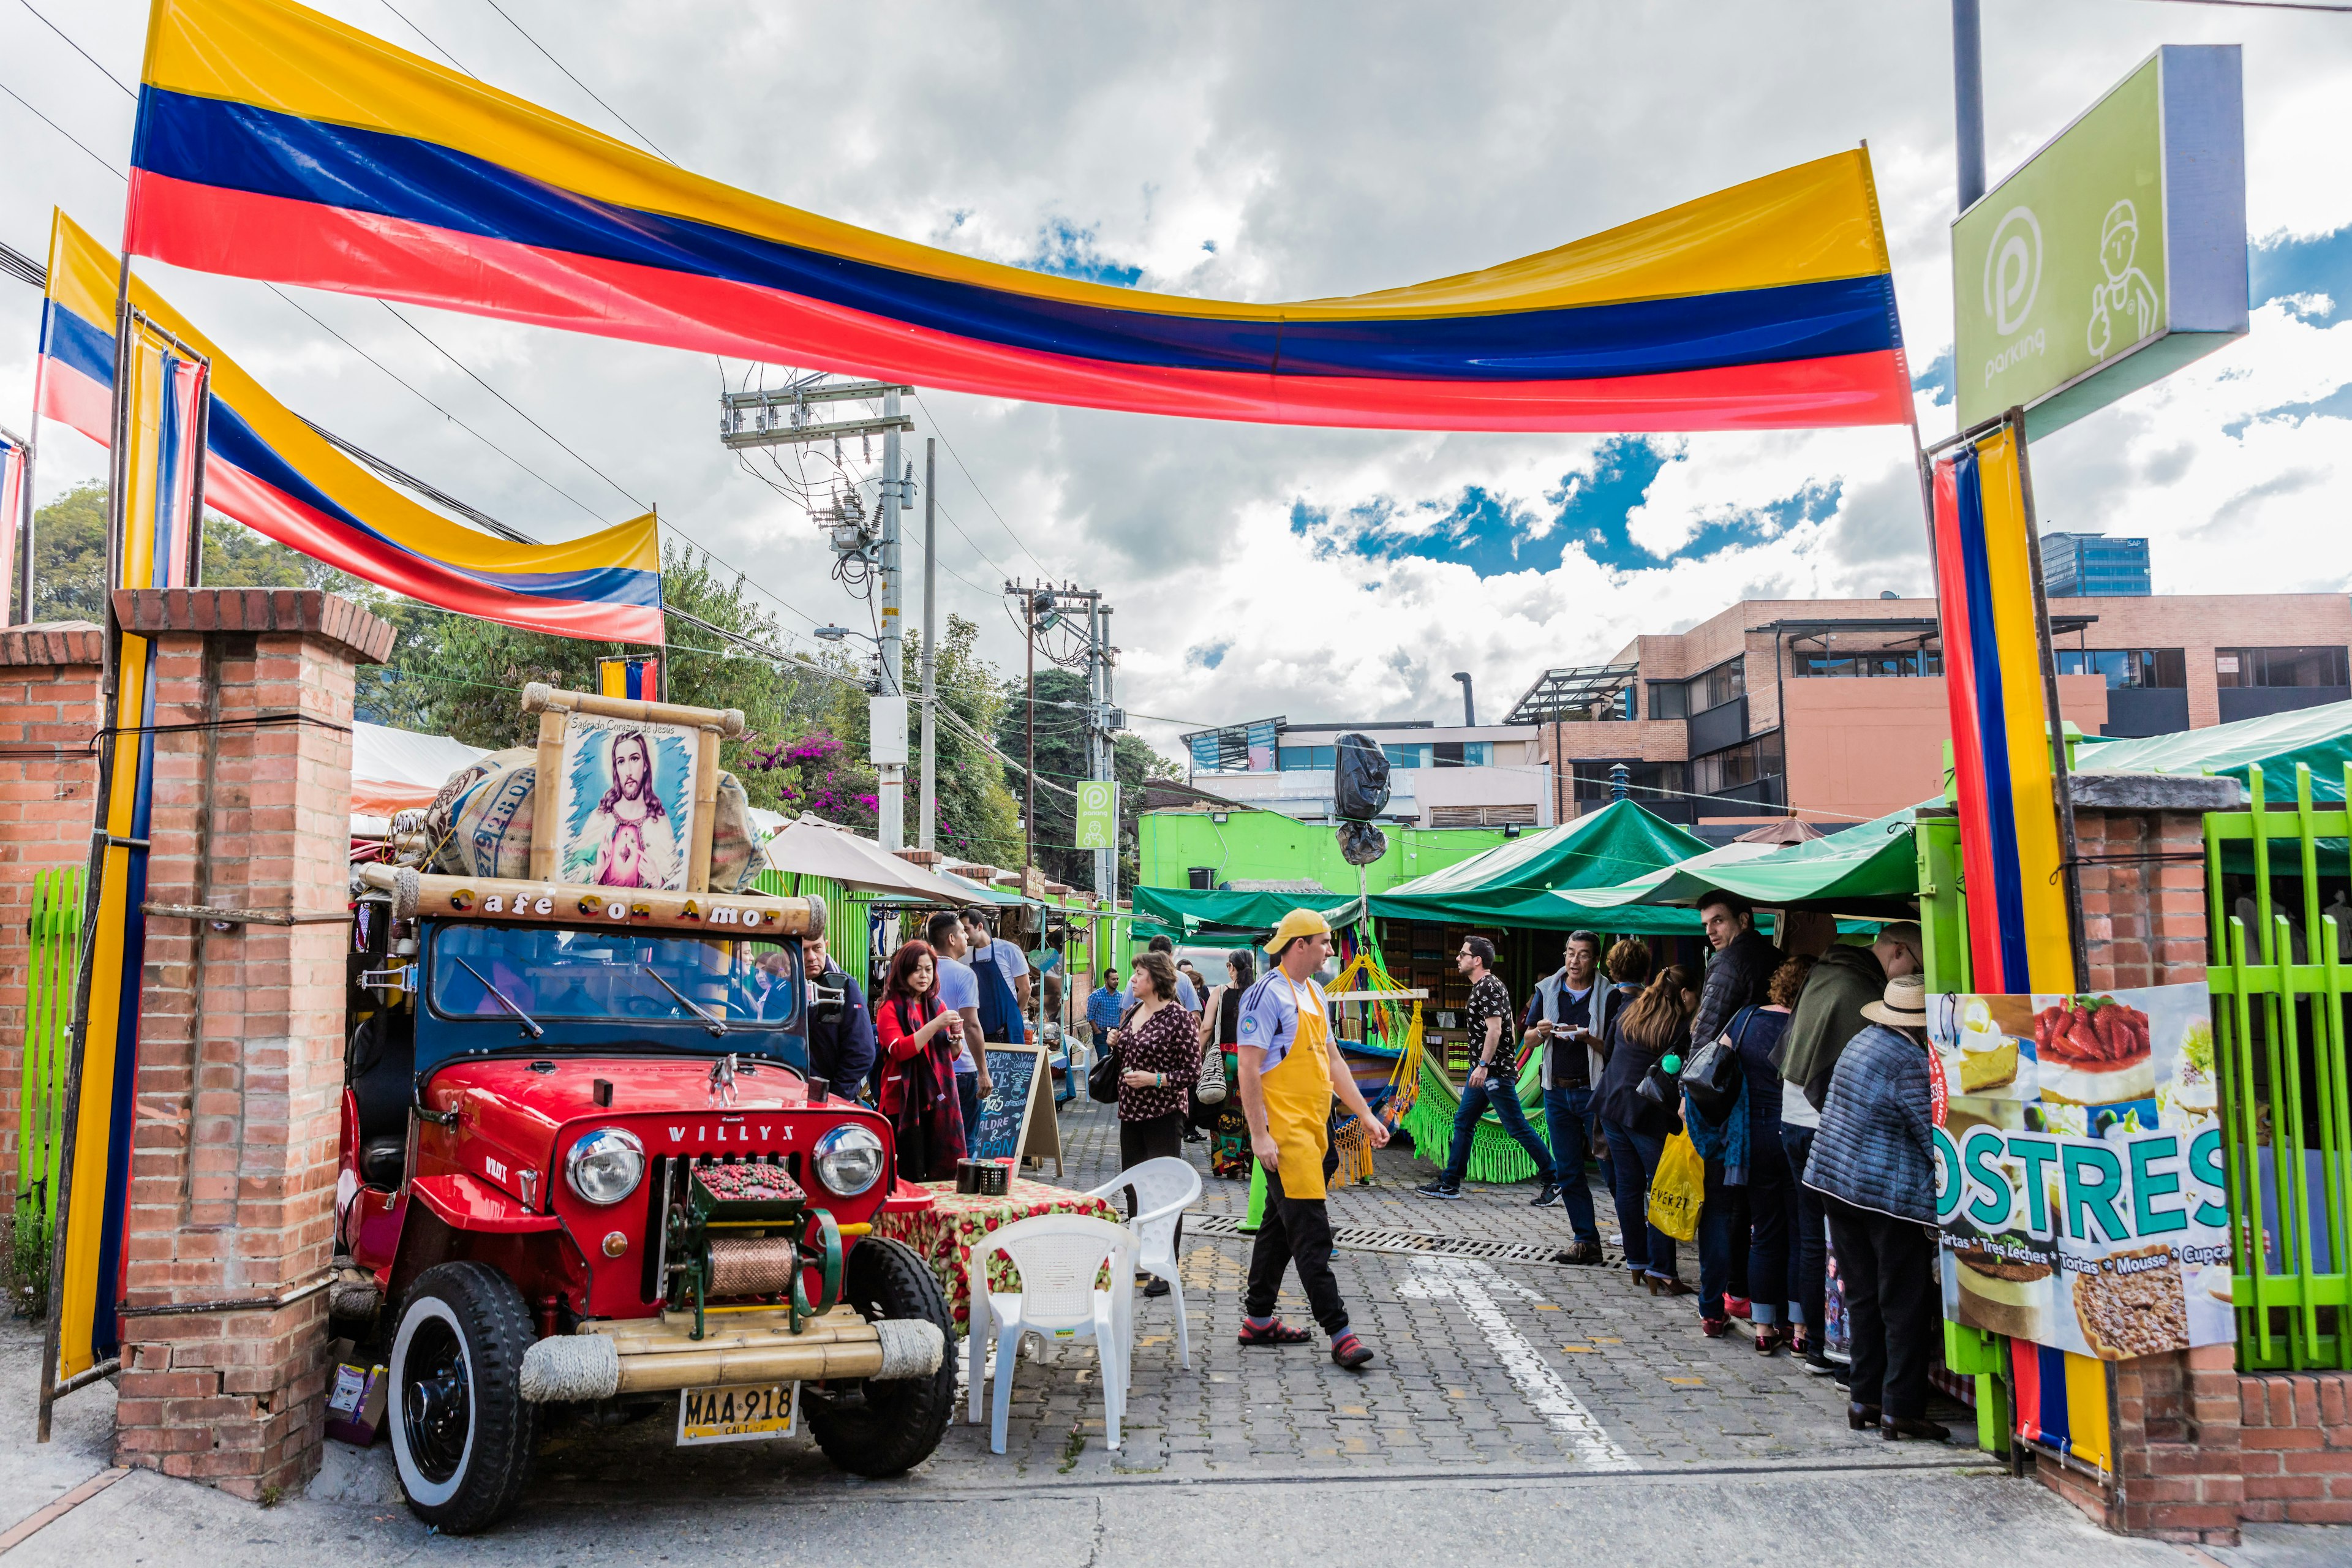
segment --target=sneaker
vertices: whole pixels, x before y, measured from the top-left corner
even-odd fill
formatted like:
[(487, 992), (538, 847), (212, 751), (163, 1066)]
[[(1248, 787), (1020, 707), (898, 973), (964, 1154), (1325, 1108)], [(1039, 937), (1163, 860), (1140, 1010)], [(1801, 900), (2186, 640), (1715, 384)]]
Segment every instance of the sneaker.
[(1604, 1260), (1601, 1249), (1597, 1242), (1583, 1241), (1575, 1243), (1571, 1247), (1554, 1255), (1553, 1262), (1572, 1266), (1590, 1266), (1601, 1264)]
[(1289, 1345), (1309, 1342), (1311, 1336), (1308, 1331), (1287, 1325), (1276, 1318), (1265, 1320), (1262, 1323), (1251, 1321), (1245, 1317), (1237, 1334), (1237, 1342), (1244, 1347)]
[(1460, 1200), (1464, 1195), (1459, 1187), (1449, 1185), (1442, 1177), (1414, 1189), (1417, 1195), (1433, 1199), (1449, 1200)]
[(1330, 1352), (1332, 1361), (1341, 1368), (1353, 1371), (1360, 1368), (1374, 1359), (1374, 1353), (1351, 1331), (1344, 1332), (1333, 1341)]
[(1735, 1297), (1727, 1293), (1723, 1298), (1727, 1316), (1746, 1321), (1751, 1318), (1751, 1299)]
[(1559, 1191), (1551, 1182), (1546, 1182), (1542, 1185), (1538, 1194), (1531, 1202), (1530, 1206), (1542, 1207), (1552, 1205), (1559, 1202)]
[(1702, 1333), (1708, 1338), (1723, 1338), (1728, 1331), (1728, 1320), (1718, 1318), (1708, 1318), (1701, 1317), (1700, 1323)]

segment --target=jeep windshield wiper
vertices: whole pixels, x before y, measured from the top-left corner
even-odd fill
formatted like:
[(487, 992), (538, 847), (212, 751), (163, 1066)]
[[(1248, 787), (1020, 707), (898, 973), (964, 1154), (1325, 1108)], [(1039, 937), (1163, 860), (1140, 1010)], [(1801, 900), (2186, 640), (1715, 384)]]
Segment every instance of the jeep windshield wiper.
[(455, 961), (520, 1023), (530, 1037), (536, 1041), (544, 1036), (544, 1027), (462, 957)]
[(680, 991), (648, 963), (641, 963), (639, 967), (683, 1006), (701, 1021), (708, 1031), (715, 1037), (723, 1037), (730, 1031), (724, 1019), (709, 1012)]

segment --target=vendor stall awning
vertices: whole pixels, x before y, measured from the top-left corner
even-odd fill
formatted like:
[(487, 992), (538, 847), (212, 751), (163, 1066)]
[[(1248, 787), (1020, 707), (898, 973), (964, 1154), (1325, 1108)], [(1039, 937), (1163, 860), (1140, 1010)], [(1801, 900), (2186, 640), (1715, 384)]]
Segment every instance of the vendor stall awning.
[(1706, 851), (1706, 843), (1633, 801), (1619, 801), (1559, 826), (1530, 834), (1371, 898), (1370, 913), (1383, 919), (1463, 921), (1493, 925), (1566, 930), (1590, 925), (1622, 934), (1693, 934), (1700, 929), (1696, 916), (1686, 911), (1588, 908), (1580, 903), (1580, 889), (1611, 887)]
[(1906, 914), (1916, 891), (1916, 857), (1912, 829), (1915, 808), (1907, 807), (1835, 835), (1785, 846), (1736, 841), (1611, 888), (1587, 890), (1571, 895), (1581, 904), (1607, 909), (1632, 905), (1687, 906), (1706, 890), (1720, 887), (1767, 909), (1802, 904), (1856, 913)]
[(960, 885), (887, 851), (877, 843), (822, 819), (804, 815), (767, 841), (769, 864), (781, 872), (830, 879), (848, 888), (920, 900), (957, 909), (971, 901), (970, 884)]
[(2352, 763), (2352, 702), (2338, 702), (2162, 736), (2107, 742), (2080, 752), (2076, 768), (2083, 773), (2209, 773), (2247, 781), (2251, 766), (2262, 767), (2266, 797), (2273, 801), (2294, 798), (2296, 763), (2307, 763), (2312, 771), (2314, 801), (2342, 801), (2347, 763)]
[(1293, 909), (1310, 908), (1320, 913), (1337, 929), (1360, 920), (1363, 910), (1358, 898), (1326, 891), (1312, 895), (1257, 891), (1215, 890), (1139, 887), (1133, 889), (1133, 907), (1139, 919), (1157, 922), (1171, 934), (1188, 936), (1202, 931), (1271, 931)]
[(426, 807), (450, 776), (470, 766), (488, 752), (446, 736), (417, 732), (356, 721), (352, 726), (352, 813), (387, 817), (398, 810)]

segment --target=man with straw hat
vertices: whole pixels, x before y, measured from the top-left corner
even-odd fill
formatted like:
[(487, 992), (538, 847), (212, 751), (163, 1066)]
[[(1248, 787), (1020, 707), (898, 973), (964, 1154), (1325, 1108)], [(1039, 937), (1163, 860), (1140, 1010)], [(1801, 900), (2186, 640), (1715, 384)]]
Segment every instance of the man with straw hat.
[(1331, 1039), (1327, 999), (1312, 977), (1332, 947), (1329, 923), (1314, 910), (1295, 908), (1281, 921), (1265, 948), (1276, 965), (1244, 995), (1236, 1035), (1239, 1090), (1257, 1163), (1266, 1180), (1268, 1202), (1254, 1243), (1239, 1340), (1244, 1346), (1306, 1343), (1309, 1332), (1286, 1325), (1273, 1314), (1286, 1269), (1295, 1265), (1312, 1312), (1330, 1338), (1335, 1363), (1353, 1371), (1370, 1362), (1373, 1353), (1352, 1331), (1332, 1268), (1333, 1237), (1325, 1202), (1330, 1106), (1334, 1095), (1360, 1120), (1374, 1148), (1386, 1145), (1390, 1133), (1368, 1106)]

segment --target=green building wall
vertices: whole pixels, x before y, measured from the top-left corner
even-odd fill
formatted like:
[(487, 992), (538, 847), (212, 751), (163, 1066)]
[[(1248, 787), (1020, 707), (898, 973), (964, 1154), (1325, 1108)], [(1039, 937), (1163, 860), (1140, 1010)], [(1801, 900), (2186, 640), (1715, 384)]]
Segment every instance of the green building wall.
[[(1208, 812), (1173, 811), (1145, 812), (1139, 818), (1139, 874), (1142, 886), (1188, 888), (1190, 868), (1203, 866), (1213, 870), (1213, 885), (1234, 879), (1312, 879), (1337, 893), (1354, 894), (1359, 889), (1358, 870), (1341, 858), (1332, 823), (1307, 823), (1272, 811), (1230, 811), (1220, 824)], [(1390, 845), (1382, 859), (1366, 868), (1365, 889), (1378, 894), (1505, 843), (1505, 831), (1498, 828), (1422, 828), (1383, 825)]]

